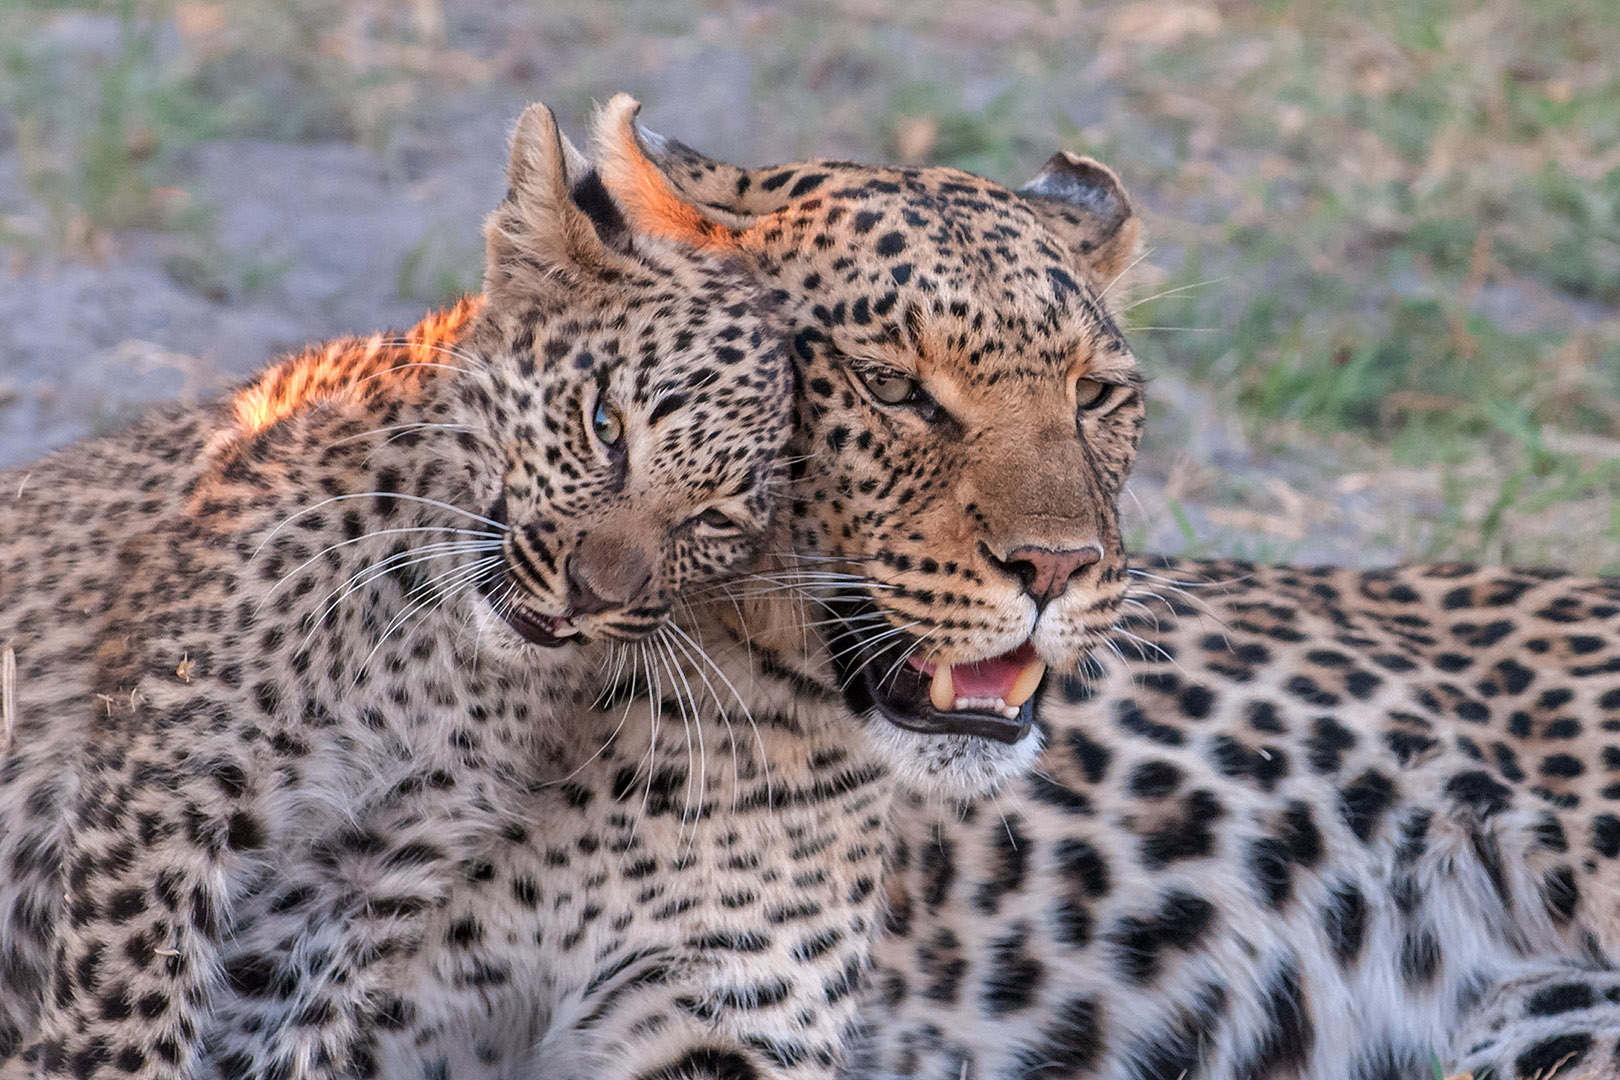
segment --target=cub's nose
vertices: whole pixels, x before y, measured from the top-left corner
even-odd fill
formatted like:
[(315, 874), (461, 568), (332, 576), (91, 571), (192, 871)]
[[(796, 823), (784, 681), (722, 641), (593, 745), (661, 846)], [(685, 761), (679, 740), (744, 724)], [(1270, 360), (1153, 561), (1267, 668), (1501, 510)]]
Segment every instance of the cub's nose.
[(651, 572), (640, 566), (629, 566), (630, 560), (616, 568), (625, 573), (609, 575), (610, 580), (593, 582), (589, 573), (581, 567), (579, 559), (570, 557), (565, 564), (566, 600), (569, 615), (597, 614), (625, 606), (637, 598), (650, 582)]
[(1091, 543), (1074, 548), (1052, 549), (1035, 546), (1022, 546), (1009, 551), (1002, 559), (992, 555), (992, 560), (1000, 569), (1019, 580), (1025, 591), (1042, 608), (1065, 592), (1072, 578), (1082, 570), (1100, 561), (1103, 553), (1099, 544)]

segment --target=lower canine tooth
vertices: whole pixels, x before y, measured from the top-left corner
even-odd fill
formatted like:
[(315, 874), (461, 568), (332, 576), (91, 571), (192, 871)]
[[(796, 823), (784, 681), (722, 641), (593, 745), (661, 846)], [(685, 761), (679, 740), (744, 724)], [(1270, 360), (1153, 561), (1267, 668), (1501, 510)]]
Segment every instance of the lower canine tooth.
[(1019, 675), (1005, 698), (1006, 704), (1011, 707), (1019, 707), (1033, 695), (1046, 671), (1046, 663), (1037, 659), (1024, 669)]
[(951, 665), (942, 663), (935, 668), (930, 690), (930, 700), (935, 709), (942, 712), (952, 711), (955, 703), (955, 696)]

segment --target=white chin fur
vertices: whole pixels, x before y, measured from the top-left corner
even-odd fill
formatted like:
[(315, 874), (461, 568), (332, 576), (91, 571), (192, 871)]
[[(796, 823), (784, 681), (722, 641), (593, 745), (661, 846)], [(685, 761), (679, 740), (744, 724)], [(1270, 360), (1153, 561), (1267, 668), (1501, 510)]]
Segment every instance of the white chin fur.
[(1001, 785), (1032, 770), (1045, 743), (1038, 727), (1012, 745), (972, 736), (923, 734), (899, 728), (874, 711), (865, 714), (861, 728), (875, 754), (889, 767), (899, 784), (925, 797), (973, 799), (995, 792)]

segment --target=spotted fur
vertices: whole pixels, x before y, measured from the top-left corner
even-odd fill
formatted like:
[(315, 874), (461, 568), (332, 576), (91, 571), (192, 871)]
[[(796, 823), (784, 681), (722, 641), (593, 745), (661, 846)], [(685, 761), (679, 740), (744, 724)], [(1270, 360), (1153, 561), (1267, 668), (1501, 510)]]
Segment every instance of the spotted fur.
[[(396, 982), (449, 891), (542, 775), (545, 743), (575, 687), (609, 658), (609, 644), (655, 634), (676, 597), (720, 582), (756, 557), (769, 531), (790, 417), (789, 371), (771, 301), (726, 258), (633, 230), (538, 106), (515, 133), (508, 196), (490, 220), (485, 295), (427, 320), (403, 337), (339, 340), (280, 363), (221, 404), (167, 414), (0, 476), (0, 651), (6, 659), (0, 773), (0, 1077), (327, 1078), (375, 1075), (379, 1037), (406, 1022)], [(514, 628), (560, 625), (563, 615), (592, 642), (537, 649)], [(613, 422), (591, 420), (608, 401)]]
[[(933, 655), (965, 661), (999, 654), (1032, 636), (1043, 656), (1072, 665), (1110, 626), (1123, 593), (1115, 499), (1134, 450), (1141, 412), (1133, 363), (1099, 295), (1134, 245), (1135, 222), (1112, 174), (1065, 156), (1022, 195), (955, 170), (896, 170), (827, 162), (743, 172), (636, 129), (634, 103), (621, 97), (604, 112), (596, 146), (604, 183), (635, 227), (746, 260), (787, 311), (800, 392), (780, 547), (748, 588), (692, 598), (681, 647), (625, 656), (607, 700), (584, 703), (566, 725), (578, 738), (556, 750), (555, 778), (452, 898), (412, 973), (411, 1018), (386, 1051), (389, 1075), (445, 1077), (829, 1078), (842, 1067), (876, 926), (889, 815), (900, 782), (956, 793), (981, 792), (1027, 764), (1039, 745), (1032, 736), (1015, 746), (902, 731), (849, 695), (847, 653), (892, 632)], [(1026, 544), (1099, 550), (1061, 595), (1034, 595), (1032, 579), (1000, 557)], [(906, 371), (927, 388), (928, 399), (894, 407), (874, 399), (863, 374)], [(1110, 378), (1118, 396), (1090, 412), (1077, 402), (1078, 382)]]
[(1050, 680), (1041, 713), (1049, 745), (1036, 770), (990, 803), (912, 803), (896, 814), (898, 844), (886, 888), (891, 908), (864, 1017), (868, 1042), (853, 1076), (950, 1078), (1281, 1078), (1409, 1080), (1471, 1071), (1477, 1079), (1620, 1076), (1620, 906), (1620, 582), (1549, 571), (1433, 566), (1369, 572), (1169, 561), (1137, 570), (1139, 608), (1089, 671)]

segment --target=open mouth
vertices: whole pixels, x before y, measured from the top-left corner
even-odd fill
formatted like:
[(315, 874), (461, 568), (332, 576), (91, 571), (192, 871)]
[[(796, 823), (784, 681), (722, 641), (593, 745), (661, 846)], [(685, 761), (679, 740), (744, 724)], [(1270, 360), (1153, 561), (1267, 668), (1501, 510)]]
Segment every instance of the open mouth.
[[(548, 616), (527, 610), (520, 602), (512, 599), (508, 575), (502, 572), (479, 586), (479, 590), (489, 602), (492, 609), (500, 618), (526, 641), (542, 647), (553, 648), (568, 644), (584, 642), (585, 638), (572, 620), (564, 616)], [(503, 597), (498, 602), (496, 596)]]
[(558, 647), (564, 644), (581, 642), (584, 638), (570, 620), (556, 616), (546, 616), (529, 612), (515, 605), (507, 604), (496, 608), (497, 612), (507, 624), (529, 643), (545, 647)]
[(1023, 738), (1031, 728), (1034, 697), (1047, 669), (1028, 640), (1008, 653), (967, 664), (935, 664), (906, 655), (911, 640), (893, 641), (898, 635), (883, 635), (887, 644), (876, 650), (862, 648), (850, 626), (865, 624), (870, 620), (851, 620), (831, 644), (842, 657), (840, 673), (849, 705), (858, 712), (873, 709), (898, 727), (922, 733), (971, 735), (1011, 744)]

